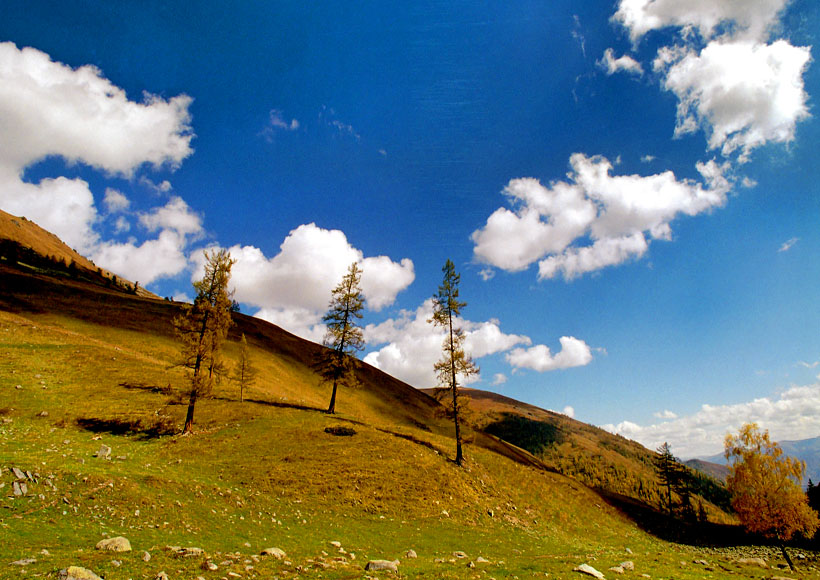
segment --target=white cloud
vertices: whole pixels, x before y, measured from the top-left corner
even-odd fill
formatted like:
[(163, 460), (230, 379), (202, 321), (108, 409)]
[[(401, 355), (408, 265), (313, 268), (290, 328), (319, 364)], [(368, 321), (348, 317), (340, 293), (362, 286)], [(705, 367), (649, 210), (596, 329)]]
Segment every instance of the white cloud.
[(643, 75), (643, 70), (641, 64), (632, 57), (628, 55), (624, 55), (620, 57), (615, 58), (613, 49), (609, 48), (605, 50), (602, 60), (598, 61), (598, 65), (606, 71), (607, 75), (611, 75), (622, 71), (630, 74)]
[(396, 263), (386, 256), (364, 257), (362, 252), (351, 245), (342, 231), (323, 229), (312, 223), (295, 228), (280, 245), (280, 253), (268, 259), (259, 248), (251, 246), (234, 246), (228, 249), (236, 262), (232, 269), (232, 282), (236, 290), (235, 298), (240, 302), (259, 308), (258, 316), (275, 323), (298, 335), (320, 341), (322, 332), (321, 317), (326, 312), (332, 291), (341, 281), (351, 263), (357, 262), (362, 268), (361, 286), (366, 299), (366, 308), (377, 311), (393, 303), (398, 293), (408, 287), (415, 278), (413, 262), (406, 258)]
[(508, 380), (506, 375), (502, 373), (497, 373), (493, 375), (493, 379), (491, 383), (492, 386), (499, 386), (505, 384)]
[[(367, 354), (364, 361), (418, 388), (434, 387), (437, 382), (433, 366), (442, 357), (442, 345), (445, 335), (443, 331), (428, 322), (433, 313), (432, 299), (428, 299), (414, 311), (402, 311), (399, 316), (376, 325), (366, 325), (365, 338), (370, 346), (386, 345)], [(465, 332), (464, 350), (475, 359), (505, 351), (519, 344), (530, 344), (531, 340), (525, 336), (502, 333), (497, 320), (480, 322), (458, 319), (457, 323)], [(480, 381), (480, 376), (472, 376), (468, 382)], [(496, 374), (493, 381), (499, 378)]]
[[(146, 93), (140, 103), (129, 100), (124, 91), (107, 80), (96, 67), (86, 66), (75, 69), (51, 60), (47, 54), (33, 48), (18, 49), (13, 43), (4, 42), (0, 47), (0, 206), (10, 213), (25, 216), (58, 236), (68, 244), (117, 274), (147, 283), (159, 276), (179, 273), (171, 270), (186, 264), (179, 251), (185, 237), (161, 230), (158, 238), (139, 245), (134, 241), (124, 244), (102, 241), (97, 229), (101, 222), (89, 184), (81, 179), (51, 178), (32, 183), (22, 181), (26, 168), (50, 156), (59, 156), (70, 164), (83, 163), (107, 174), (130, 177), (144, 165), (177, 167), (191, 152), (190, 97), (182, 95), (167, 100)], [(129, 209), (129, 199), (119, 191), (108, 188), (102, 200), (109, 214), (123, 213)], [(130, 226), (125, 216), (119, 214), (114, 225), (116, 231), (123, 232)]]
[(642, 163), (650, 163), (656, 159), (657, 158), (653, 155), (647, 154), (648, 155), (643, 155), (640, 159)]
[(106, 188), (103, 201), (109, 213), (119, 213), (128, 210), (130, 206), (130, 202), (126, 196), (121, 192), (115, 189), (108, 187), (110, 188)]
[(269, 113), (269, 122), (262, 131), (261, 134), (267, 141), (271, 142), (276, 131), (281, 131), (292, 132), (298, 130), (300, 126), (299, 120), (293, 118), (289, 121), (285, 118), (283, 112), (278, 109), (272, 109)]
[(2, 163), (19, 170), (50, 155), (58, 155), (70, 162), (82, 162), (109, 173), (130, 176), (134, 170), (146, 163), (158, 166), (168, 164), (175, 166), (192, 153), (190, 142), (192, 138), (188, 108), (192, 99), (184, 94), (167, 100), (145, 93), (142, 103), (130, 101), (124, 91), (101, 76), (101, 72), (93, 66), (85, 66), (75, 69), (51, 60), (47, 54), (32, 48), (19, 49), (11, 42), (0, 43), (0, 112), (3, 119), (3, 130), (0, 134), (0, 149), (3, 153)]
[(182, 235), (200, 236), (203, 231), (201, 217), (194, 212), (181, 197), (173, 196), (165, 206), (154, 208), (149, 212), (140, 214), (139, 219), (141, 225), (151, 232), (159, 230), (172, 230)]
[(675, 419), (679, 416), (673, 412), (669, 410), (665, 410), (663, 411), (654, 413), (655, 418), (666, 419)]
[(119, 216), (116, 221), (114, 225), (114, 229), (116, 233), (121, 234), (130, 231), (131, 225), (127, 218), (124, 216)]
[(613, 18), (628, 29), (633, 42), (637, 42), (642, 36), (651, 31), (671, 27), (697, 30), (703, 38), (710, 38), (727, 30), (737, 37), (764, 40), (777, 22), (778, 16), (789, 0), (621, 0), (618, 9)]
[(188, 260), (184, 252), (186, 245), (185, 236), (172, 230), (164, 229), (159, 234), (157, 238), (145, 241), (139, 244), (134, 240), (123, 243), (109, 241), (100, 243), (91, 255), (95, 263), (102, 265), (107, 269), (127, 279), (138, 281), (144, 286), (162, 277), (173, 277), (189, 267)]
[[(712, 161), (696, 166), (706, 183), (677, 179), (671, 171), (653, 175), (611, 175), (613, 164), (605, 158), (576, 153), (569, 158), (572, 169), (566, 181), (553, 182), (548, 187), (531, 178), (512, 179), (504, 191), (514, 209), (500, 208), (489, 217), (485, 226), (472, 234), (475, 256), (480, 261), (508, 271), (521, 271), (540, 259), (539, 276), (543, 279), (562, 273), (568, 278), (644, 255), (648, 246), (646, 234), (655, 239), (671, 239), (671, 221), (681, 214), (692, 216), (724, 204), (730, 185), (723, 173), (727, 168)], [(581, 246), (570, 246), (588, 239), (593, 243)]]
[(716, 406), (705, 404), (694, 414), (647, 426), (642, 426), (629, 421), (622, 422), (617, 425), (604, 425), (603, 428), (635, 440), (653, 450), (666, 441), (670, 443), (676, 455), (683, 457), (705, 456), (721, 452), (725, 433), (736, 432), (745, 422), (757, 422), (762, 429), (768, 429), (775, 440), (798, 440), (817, 436), (820, 431), (820, 384), (805, 386), (794, 386), (774, 397), (759, 398), (749, 402)]
[(665, 49), (661, 51), (655, 61), (655, 69), (665, 75), (663, 87), (676, 95), (679, 101), (675, 134), (679, 136), (700, 129), (707, 131), (709, 149), (719, 149), (727, 156), (736, 151), (740, 152), (739, 161), (747, 161), (752, 150), (769, 142), (787, 143), (794, 139), (796, 124), (809, 116), (806, 94), (802, 76), (811, 58), (809, 47), (795, 47), (782, 39), (769, 45), (745, 41), (712, 41), (700, 52)]
[(557, 370), (588, 365), (592, 360), (591, 348), (583, 341), (572, 337), (564, 336), (559, 339), (561, 346), (561, 351), (554, 355), (546, 345), (539, 344), (526, 349), (522, 348), (515, 348), (506, 355), (506, 359), (513, 368), (526, 368), (541, 372)]
[(794, 237), (783, 243), (778, 250), (778, 254), (779, 253), (785, 252), (791, 249), (799, 240), (799, 238)]
[(570, 407), (569, 405), (564, 407), (562, 411), (563, 414), (570, 418), (574, 418), (575, 416), (575, 410), (571, 405)]

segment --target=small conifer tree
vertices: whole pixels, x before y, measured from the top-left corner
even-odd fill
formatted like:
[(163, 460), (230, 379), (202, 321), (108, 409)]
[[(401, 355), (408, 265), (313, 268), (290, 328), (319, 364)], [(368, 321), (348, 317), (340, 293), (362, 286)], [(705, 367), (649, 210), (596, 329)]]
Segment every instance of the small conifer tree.
[(256, 379), (257, 373), (256, 369), (250, 357), (249, 349), (246, 338), (243, 332), (240, 342), (240, 357), (237, 365), (235, 369), (235, 374), (234, 378), (239, 385), (240, 389), (240, 402), (244, 402), (244, 393), (246, 389), (253, 385)]
[(460, 466), (463, 462), (462, 440), (459, 416), (459, 400), (458, 381), (461, 376), (462, 380), (480, 372), (470, 356), (465, 353), (463, 345), (464, 332), (457, 324), (457, 318), (467, 303), (459, 300), (459, 290), (460, 276), (455, 270), (454, 264), (448, 258), (443, 269), (443, 281), (437, 292), (433, 297), (433, 317), (428, 321), (445, 330), (445, 337), (442, 345), (443, 356), (434, 366), (440, 385), (451, 390), (453, 419), (455, 428), (456, 446), (456, 464)]
[(359, 383), (355, 375), (356, 360), (354, 356), (355, 352), (363, 349), (365, 343), (362, 330), (357, 324), (357, 320), (361, 319), (364, 299), (360, 285), (361, 271), (354, 261), (340, 283), (333, 291), (328, 311), (323, 318), (327, 328), (323, 343), (328, 348), (320, 353), (316, 362), (316, 369), (324, 381), (332, 384), (332, 393), (327, 413), (334, 414), (338, 386), (356, 387)]
[(193, 426), (195, 406), (198, 399), (210, 394), (213, 384), (214, 374), (222, 367), (220, 359), (221, 348), (232, 322), (230, 312), (231, 294), (228, 290), (231, 268), (234, 262), (226, 250), (205, 251), (206, 262), (203, 278), (193, 284), (197, 294), (193, 304), (186, 306), (182, 314), (175, 318), (174, 323), (177, 336), (181, 343), (182, 365), (188, 369), (190, 382), (188, 394), (189, 403), (182, 434), (189, 434)]

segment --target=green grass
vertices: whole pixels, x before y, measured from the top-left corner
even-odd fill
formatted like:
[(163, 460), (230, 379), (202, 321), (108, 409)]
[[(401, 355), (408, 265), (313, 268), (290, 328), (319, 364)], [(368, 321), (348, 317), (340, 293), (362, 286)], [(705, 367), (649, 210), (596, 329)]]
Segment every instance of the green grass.
[[(400, 576), (411, 578), (581, 578), (571, 568), (586, 562), (612, 577), (609, 567), (630, 559), (637, 569), (624, 577), (680, 578), (771, 578), (772, 570), (739, 567), (728, 552), (707, 553), (651, 537), (593, 491), (568, 478), (514, 462), (476, 442), (466, 446), (467, 468), (453, 465), (450, 424), (436, 417), (425, 401), (373, 373), (364, 389), (340, 392), (337, 416), (322, 414), (330, 395), (306, 367), (310, 348), (283, 335), (273, 340), (255, 320), (240, 318), (261, 377), (241, 404), (235, 384), (218, 385), (213, 398), (197, 404), (194, 436), (154, 436), (151, 426), (181, 425), (185, 409), (164, 391), (184, 386), (185, 376), (174, 364), (177, 348), (168, 326), (173, 306), (162, 303), (145, 308), (124, 307), (112, 312), (118, 326), (104, 324), (91, 310), (96, 302), (66, 293), (54, 300), (45, 293), (25, 298), (38, 309), (0, 310), (0, 496), (0, 578), (56, 578), (57, 571), (70, 565), (85, 566), (107, 579), (152, 578), (162, 569), (172, 578), (228, 579), (230, 571), (244, 578), (362, 578), (367, 559), (401, 559)], [(93, 549), (100, 538), (125, 535), (134, 547), (130, 553), (104, 553)], [(11, 466), (38, 474), (25, 497), (13, 497)], [(217, 571), (202, 570), (206, 556), (180, 557), (165, 546), (194, 546), (204, 549)], [(266, 547), (279, 547), (288, 553), (286, 562), (257, 555)], [(353, 437), (340, 437), (324, 432), (335, 425), (355, 429)], [(94, 457), (102, 444), (112, 447), (111, 460)], [(227, 346), (226, 358), (238, 356), (236, 343)], [(10, 563), (28, 557), (37, 561), (22, 567)], [(490, 562), (468, 567), (479, 555)], [(417, 560), (404, 557), (411, 548), (419, 554)], [(819, 577), (816, 571), (804, 570), (802, 577)], [(453, 557), (455, 551), (465, 551), (467, 559)], [(707, 559), (710, 570), (693, 560)], [(330, 544), (341, 541), (344, 554)], [(60, 312), (44, 305), (60, 303)]]

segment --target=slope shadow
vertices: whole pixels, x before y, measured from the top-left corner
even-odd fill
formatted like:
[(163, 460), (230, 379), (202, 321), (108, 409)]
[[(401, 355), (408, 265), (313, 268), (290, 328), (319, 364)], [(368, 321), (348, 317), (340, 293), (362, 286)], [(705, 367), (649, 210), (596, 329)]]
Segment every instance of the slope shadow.
[(117, 418), (107, 419), (92, 417), (79, 417), (74, 422), (81, 428), (94, 433), (107, 433), (120, 436), (129, 435), (136, 435), (139, 439), (146, 440), (177, 434), (179, 430), (170, 422), (159, 418), (153, 422), (146, 423), (141, 419), (130, 420)]

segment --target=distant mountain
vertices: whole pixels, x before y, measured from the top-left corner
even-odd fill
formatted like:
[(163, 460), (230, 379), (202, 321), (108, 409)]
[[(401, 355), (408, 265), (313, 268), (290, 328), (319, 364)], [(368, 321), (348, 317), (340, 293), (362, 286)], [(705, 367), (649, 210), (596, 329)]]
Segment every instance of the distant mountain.
[[(820, 481), (820, 437), (793, 441), (777, 441), (785, 454), (805, 462), (806, 466), (806, 470), (803, 480), (804, 486), (810, 478), (814, 484)], [(726, 465), (726, 460), (722, 453), (720, 454), (691, 461), (699, 461), (716, 464)]]
[(684, 464), (691, 468), (707, 475), (719, 481), (725, 482), (728, 474), (728, 469), (726, 465), (699, 459), (692, 459), (684, 462)]

